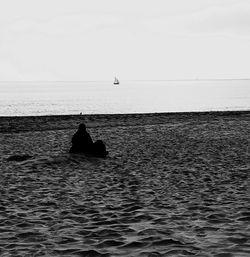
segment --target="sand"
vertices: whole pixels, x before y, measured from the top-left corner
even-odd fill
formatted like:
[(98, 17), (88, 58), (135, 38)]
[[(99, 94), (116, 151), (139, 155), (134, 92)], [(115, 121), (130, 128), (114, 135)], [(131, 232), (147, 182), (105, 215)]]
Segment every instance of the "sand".
[[(216, 112), (208, 113), (109, 115), (22, 117), (0, 117), (0, 256), (169, 256), (214, 256), (219, 257), (250, 256), (250, 112)], [(105, 159), (68, 154), (71, 137), (81, 121), (86, 123), (94, 140), (101, 139), (105, 141), (110, 155)], [(24, 155), (28, 158), (23, 159), (7, 158)]]

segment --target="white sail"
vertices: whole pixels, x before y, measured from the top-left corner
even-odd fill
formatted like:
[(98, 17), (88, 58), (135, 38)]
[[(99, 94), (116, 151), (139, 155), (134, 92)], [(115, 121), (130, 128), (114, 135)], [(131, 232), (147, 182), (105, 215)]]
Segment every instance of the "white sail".
[(118, 79), (115, 77), (114, 84), (117, 85), (120, 83)]

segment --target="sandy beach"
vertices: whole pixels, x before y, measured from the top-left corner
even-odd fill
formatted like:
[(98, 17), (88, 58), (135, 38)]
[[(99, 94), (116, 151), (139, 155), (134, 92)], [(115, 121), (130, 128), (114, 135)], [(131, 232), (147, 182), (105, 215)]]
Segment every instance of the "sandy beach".
[[(200, 113), (93, 115), (42, 116), (30, 117), (0, 117), (0, 255), (5, 257), (10, 256), (129, 256), (152, 257), (165, 256), (250, 257), (250, 112), (210, 112)], [(71, 143), (71, 137), (81, 122), (85, 122), (94, 140), (103, 139), (110, 154), (107, 158), (98, 158), (68, 153)], [(25, 155), (31, 157), (21, 161), (12, 161), (10, 157)]]

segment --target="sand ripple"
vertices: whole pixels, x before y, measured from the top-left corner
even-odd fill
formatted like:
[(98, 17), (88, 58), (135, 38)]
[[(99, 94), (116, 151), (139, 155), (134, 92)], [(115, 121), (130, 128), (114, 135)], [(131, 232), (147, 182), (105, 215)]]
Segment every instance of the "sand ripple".
[[(208, 256), (225, 257), (250, 255), (250, 196), (249, 177), (250, 165), (249, 142), (250, 128), (242, 118), (238, 120), (221, 118), (210, 121), (189, 120), (181, 122), (151, 125), (93, 128), (89, 131), (97, 138), (101, 137), (108, 145), (107, 147), (111, 154), (107, 159), (101, 159), (67, 154), (72, 130), (26, 132), (11, 134), (0, 134), (1, 144), (0, 221), (0, 256), (152, 256)], [(10, 155), (27, 154), (33, 158), (17, 162), (7, 160)]]

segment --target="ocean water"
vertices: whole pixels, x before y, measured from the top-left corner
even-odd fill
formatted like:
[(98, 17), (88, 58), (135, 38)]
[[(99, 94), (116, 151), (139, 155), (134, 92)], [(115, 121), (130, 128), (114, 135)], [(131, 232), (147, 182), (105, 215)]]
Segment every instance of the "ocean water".
[(95, 114), (100, 113), (104, 114), (115, 113), (141, 113), (164, 112), (201, 111), (226, 110), (250, 110), (250, 80), (216, 80), (200, 81), (121, 81), (121, 84), (117, 86), (113, 85), (112, 81), (86, 82), (0, 82), (0, 116), (22, 116), (41, 115), (64, 114)]

